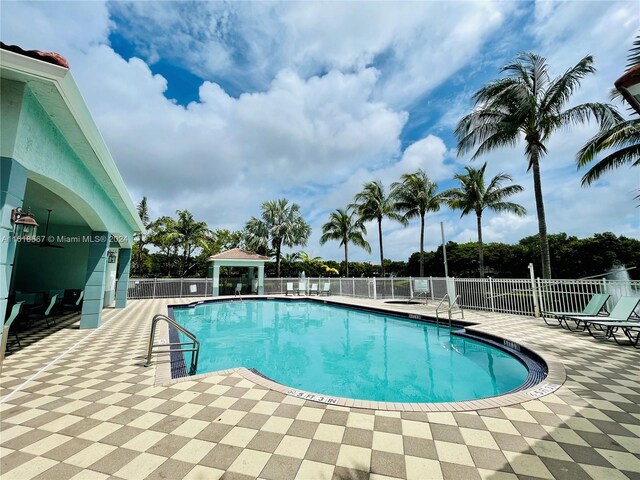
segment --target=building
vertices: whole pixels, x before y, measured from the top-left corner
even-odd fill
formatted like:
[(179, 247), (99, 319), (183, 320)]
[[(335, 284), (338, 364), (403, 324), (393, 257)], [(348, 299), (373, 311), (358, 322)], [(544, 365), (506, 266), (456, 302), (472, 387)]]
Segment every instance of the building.
[[(102, 309), (106, 306), (125, 307), (133, 235), (144, 228), (116, 166), (75, 82), (65, 59), (56, 54), (22, 50), (18, 47), (1, 44), (0, 53), (0, 118), (0, 314), (4, 320), (9, 304), (21, 299), (28, 303), (37, 303), (43, 299), (72, 289), (84, 292), (80, 328), (95, 328), (100, 325)], [(17, 235), (19, 223), (32, 217), (39, 225), (35, 237), (29, 241)]]

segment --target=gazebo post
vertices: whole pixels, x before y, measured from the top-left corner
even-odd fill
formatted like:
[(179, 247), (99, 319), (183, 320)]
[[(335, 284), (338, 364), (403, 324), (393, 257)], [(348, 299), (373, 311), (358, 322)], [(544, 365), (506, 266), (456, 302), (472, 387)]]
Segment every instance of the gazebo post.
[(213, 262), (212, 285), (212, 296), (217, 297), (215, 296), (219, 296), (220, 271), (220, 266)]

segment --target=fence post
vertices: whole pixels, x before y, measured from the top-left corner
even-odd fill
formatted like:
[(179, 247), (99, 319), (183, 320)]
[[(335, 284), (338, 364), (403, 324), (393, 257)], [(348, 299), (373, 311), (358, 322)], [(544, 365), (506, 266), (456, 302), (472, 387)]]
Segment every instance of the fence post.
[(396, 277), (391, 277), (391, 293), (392, 299), (395, 299), (394, 292), (394, 278)]
[(531, 262), (528, 266), (530, 272), (530, 276), (534, 303), (534, 316), (539, 318), (540, 314), (540, 306), (536, 284), (533, 265)]
[(352, 277), (352, 295), (353, 297), (357, 296), (355, 294), (355, 277)]
[(433, 282), (433, 278), (434, 277), (430, 276), (430, 283), (431, 299), (432, 301), (435, 300), (434, 287)]
[(373, 299), (376, 300), (377, 298), (377, 292), (376, 281), (376, 277), (373, 277)]
[(152, 298), (156, 299), (156, 290), (157, 278), (154, 278), (153, 289)]
[(180, 283), (180, 296), (182, 299), (183, 295), (183, 279), (181, 276)]
[(489, 289), (490, 298), (491, 310), (493, 312), (495, 312), (494, 297), (493, 286), (492, 281), (492, 277), (488, 277)]
[(412, 299), (413, 297), (412, 276), (409, 276), (409, 299)]

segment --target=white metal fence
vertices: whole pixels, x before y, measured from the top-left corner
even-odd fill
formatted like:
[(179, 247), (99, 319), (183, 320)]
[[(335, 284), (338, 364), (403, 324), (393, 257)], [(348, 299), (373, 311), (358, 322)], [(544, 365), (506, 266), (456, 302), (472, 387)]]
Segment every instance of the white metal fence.
[[(462, 308), (528, 315), (534, 315), (537, 306), (539, 311), (581, 311), (594, 293), (608, 293), (612, 296), (608, 304), (610, 310), (621, 296), (640, 296), (640, 280), (601, 280), (487, 279), (430, 277), (422, 278), (339, 278), (307, 277), (304, 288), (309, 295), (313, 284), (321, 294), (328, 282), (330, 295), (335, 295), (395, 301), (419, 300), (428, 302), (442, 299), (448, 292), (450, 300), (459, 295), (458, 303)], [(194, 279), (129, 279), (128, 297), (132, 299), (212, 296), (212, 279)], [(285, 294), (290, 286), (298, 293), (301, 278), (265, 278), (264, 294)], [(241, 278), (225, 278), (220, 281), (220, 295), (233, 294), (236, 283), (244, 283)], [(244, 284), (242, 292), (249, 293), (249, 286)]]

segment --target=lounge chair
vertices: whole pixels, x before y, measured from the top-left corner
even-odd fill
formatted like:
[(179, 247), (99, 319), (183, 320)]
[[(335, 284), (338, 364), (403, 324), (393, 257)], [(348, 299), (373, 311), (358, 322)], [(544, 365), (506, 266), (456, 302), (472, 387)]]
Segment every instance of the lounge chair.
[(243, 284), (241, 283), (237, 283), (235, 288), (234, 295), (241, 295), (242, 288)]
[(299, 283), (298, 290), (298, 294), (301, 295), (306, 295), (307, 289), (307, 285), (306, 281), (302, 281), (300, 282)]
[(588, 329), (591, 333), (590, 324), (598, 325), (601, 329), (609, 324), (619, 324), (629, 322), (636, 308), (640, 302), (640, 297), (635, 297), (628, 296), (624, 297), (621, 297), (608, 316), (570, 316), (568, 317), (576, 322), (577, 329), (582, 323), (582, 331)]
[(325, 282), (323, 285), (322, 291), (318, 293), (320, 294), (318, 295), (325, 295), (327, 296), (331, 294), (330, 287), (330, 282)]
[[(562, 311), (545, 311), (541, 312), (541, 316), (546, 324), (552, 326), (562, 325), (562, 321), (567, 322), (567, 317), (588, 316), (598, 316), (605, 308), (606, 302), (610, 299), (610, 294), (594, 294), (582, 311), (578, 312)], [(570, 331), (571, 329), (567, 323), (567, 327)], [(552, 323), (554, 319), (556, 323)]]
[(309, 294), (310, 295), (314, 294), (319, 295), (318, 284), (314, 284), (316, 283), (310, 285)]
[(293, 296), (294, 290), (293, 282), (287, 282), (286, 287), (286, 295), (292, 294)]
[[(636, 321), (620, 322), (603, 321), (601, 322), (590, 322), (586, 324), (586, 328), (593, 337), (596, 338), (604, 336), (604, 338), (612, 338), (620, 345), (631, 345), (636, 348), (640, 348), (640, 319)], [(621, 330), (628, 340), (628, 342), (619, 340), (615, 335), (618, 330)], [(590, 329), (595, 326), (604, 335), (597, 335), (595, 330)]]

